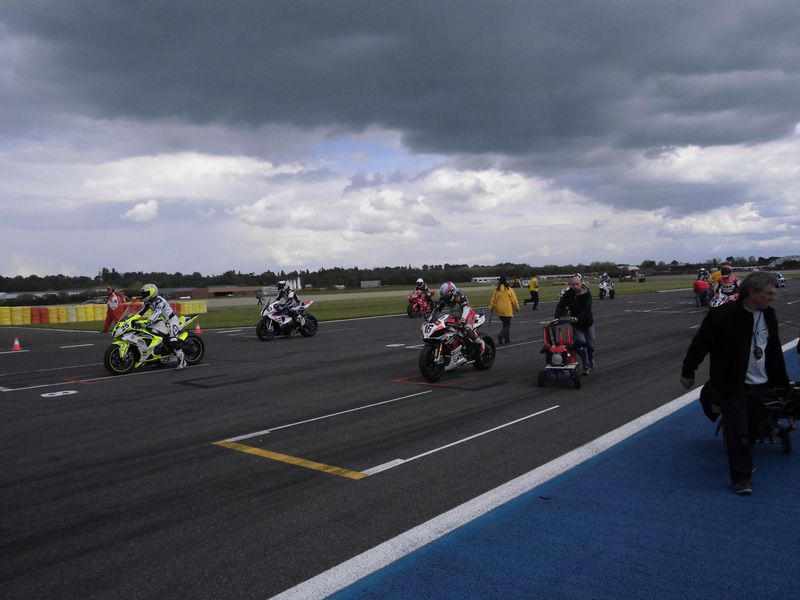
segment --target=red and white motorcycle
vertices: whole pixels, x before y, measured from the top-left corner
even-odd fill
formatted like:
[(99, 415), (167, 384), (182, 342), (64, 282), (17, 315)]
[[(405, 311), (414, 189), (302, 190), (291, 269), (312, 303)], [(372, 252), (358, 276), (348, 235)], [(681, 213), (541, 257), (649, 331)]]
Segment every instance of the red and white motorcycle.
[[(451, 371), (466, 364), (472, 364), (476, 369), (483, 370), (491, 368), (497, 355), (494, 340), (489, 336), (480, 336), (485, 345), (484, 353), (480, 355), (480, 345), (468, 339), (458, 319), (446, 313), (432, 313), (421, 326), (421, 332), (425, 345), (419, 356), (419, 367), (422, 374), (428, 381), (437, 381), (445, 371)], [(485, 315), (476, 312), (476, 320), (473, 327), (476, 332), (486, 321)]]
[(411, 318), (421, 316), (425, 317), (432, 311), (432, 303), (428, 295), (422, 290), (417, 289), (411, 293), (408, 297), (407, 315)]
[(285, 307), (274, 301), (265, 305), (262, 311), (260, 320), (256, 327), (256, 334), (261, 341), (268, 341), (277, 335), (288, 336), (295, 330), (305, 337), (310, 337), (316, 334), (318, 327), (317, 319), (305, 310), (313, 303), (313, 300), (304, 302), (294, 309), (296, 313), (296, 318), (289, 314)]

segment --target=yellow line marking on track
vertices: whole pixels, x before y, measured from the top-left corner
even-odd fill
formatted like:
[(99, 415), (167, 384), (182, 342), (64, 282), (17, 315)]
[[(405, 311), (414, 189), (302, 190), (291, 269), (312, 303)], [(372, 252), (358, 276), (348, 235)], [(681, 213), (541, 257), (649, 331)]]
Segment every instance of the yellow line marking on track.
[(265, 458), (331, 474), (357, 480), (368, 477), (363, 473), (308, 460), (254, 447), (224, 440), (213, 443), (215, 445), (250, 454)]

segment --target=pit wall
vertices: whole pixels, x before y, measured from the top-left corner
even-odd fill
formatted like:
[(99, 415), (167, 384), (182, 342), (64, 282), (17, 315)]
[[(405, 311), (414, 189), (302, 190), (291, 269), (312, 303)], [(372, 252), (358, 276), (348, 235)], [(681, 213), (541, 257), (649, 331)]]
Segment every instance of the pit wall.
[[(103, 304), (80, 304), (79, 305), (33, 306), (0, 306), (0, 326), (22, 325), (104, 321), (106, 317), (107, 306)], [(197, 314), (207, 313), (207, 302), (203, 300), (194, 300), (190, 301), (172, 302), (170, 304), (177, 315)], [(123, 304), (124, 308), (132, 307), (135, 311), (142, 307), (142, 303), (133, 302)]]

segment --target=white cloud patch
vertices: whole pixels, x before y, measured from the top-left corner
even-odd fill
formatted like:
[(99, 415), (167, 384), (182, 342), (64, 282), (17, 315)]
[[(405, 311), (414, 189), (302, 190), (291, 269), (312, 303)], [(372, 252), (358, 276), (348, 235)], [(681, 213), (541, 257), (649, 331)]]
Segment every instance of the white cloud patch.
[(146, 223), (152, 221), (157, 218), (158, 214), (159, 205), (158, 201), (150, 199), (146, 202), (137, 204), (132, 208), (121, 215), (120, 219), (142, 223)]

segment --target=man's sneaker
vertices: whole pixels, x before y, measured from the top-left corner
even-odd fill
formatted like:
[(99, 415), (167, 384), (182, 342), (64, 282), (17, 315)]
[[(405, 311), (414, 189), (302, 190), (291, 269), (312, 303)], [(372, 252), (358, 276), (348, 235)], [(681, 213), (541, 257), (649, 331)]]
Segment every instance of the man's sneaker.
[(584, 370), (583, 368), (582, 375), (585, 376), (589, 376), (591, 373), (591, 369), (589, 368), (585, 368)]
[(176, 368), (179, 371), (185, 369), (187, 365), (183, 351), (179, 351), (177, 354), (178, 362)]
[(750, 495), (752, 492), (752, 487), (750, 483), (746, 481), (737, 481), (732, 484), (732, 491), (738, 495)]

